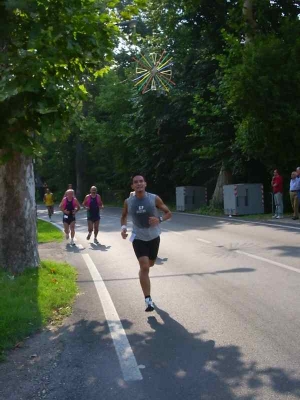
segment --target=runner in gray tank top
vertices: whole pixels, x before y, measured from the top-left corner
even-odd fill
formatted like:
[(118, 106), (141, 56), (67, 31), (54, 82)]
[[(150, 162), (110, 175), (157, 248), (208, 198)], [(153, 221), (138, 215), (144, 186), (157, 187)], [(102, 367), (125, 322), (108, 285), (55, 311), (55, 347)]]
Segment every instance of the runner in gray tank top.
[[(156, 195), (145, 191), (146, 185), (145, 178), (141, 175), (134, 175), (132, 179), (132, 188), (136, 194), (125, 200), (121, 220), (121, 235), (124, 240), (127, 236), (127, 218), (128, 214), (132, 216), (133, 228), (130, 240), (133, 245), (134, 250), (140, 266), (139, 277), (141, 286), (145, 297), (146, 311), (154, 311), (154, 305), (151, 296), (151, 287), (149, 275), (149, 270), (154, 264), (158, 254), (160, 239), (160, 223), (171, 218), (171, 212), (161, 199)], [(161, 210), (164, 214), (160, 217), (158, 210)]]

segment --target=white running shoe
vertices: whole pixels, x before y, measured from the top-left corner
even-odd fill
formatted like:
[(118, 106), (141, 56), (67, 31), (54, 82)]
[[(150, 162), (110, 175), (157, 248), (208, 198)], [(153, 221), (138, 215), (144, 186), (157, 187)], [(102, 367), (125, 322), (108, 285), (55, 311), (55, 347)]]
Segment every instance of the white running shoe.
[(154, 311), (154, 304), (151, 298), (152, 297), (149, 297), (145, 298), (145, 300), (146, 307), (145, 311), (148, 312)]
[(99, 244), (99, 240), (98, 242), (97, 238), (94, 238), (94, 242), (95, 244)]
[(276, 219), (282, 219), (284, 217), (280, 216), (276, 216)]
[(75, 244), (73, 238), (72, 237), (70, 243), (73, 247)]
[(278, 216), (277, 215), (273, 215), (272, 218), (277, 218)]

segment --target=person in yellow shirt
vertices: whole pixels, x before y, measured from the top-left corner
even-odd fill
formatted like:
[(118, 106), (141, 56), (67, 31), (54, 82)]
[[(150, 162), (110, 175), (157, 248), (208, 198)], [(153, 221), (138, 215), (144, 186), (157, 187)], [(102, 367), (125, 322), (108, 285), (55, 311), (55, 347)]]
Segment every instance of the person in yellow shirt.
[(47, 188), (44, 197), (44, 202), (47, 208), (48, 212), (49, 219), (51, 222), (51, 218), (54, 213), (54, 198), (53, 193), (51, 193), (49, 188)]

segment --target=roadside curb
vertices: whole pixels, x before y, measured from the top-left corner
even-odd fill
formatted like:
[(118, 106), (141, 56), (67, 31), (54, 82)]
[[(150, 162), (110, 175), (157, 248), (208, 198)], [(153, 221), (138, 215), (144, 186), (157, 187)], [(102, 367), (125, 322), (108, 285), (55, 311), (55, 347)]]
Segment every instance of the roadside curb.
[(294, 224), (292, 221), (291, 223), (287, 222), (273, 222), (273, 220), (266, 220), (266, 222), (257, 220), (257, 221), (235, 218), (236, 217), (216, 216), (204, 215), (200, 214), (188, 213), (176, 212), (172, 212), (172, 214), (179, 215), (186, 215), (199, 217), (204, 218), (209, 218), (220, 219), (226, 221), (231, 221), (243, 223), (250, 223), (256, 225), (263, 225), (277, 227), (286, 227), (291, 229), (300, 230), (300, 224)]

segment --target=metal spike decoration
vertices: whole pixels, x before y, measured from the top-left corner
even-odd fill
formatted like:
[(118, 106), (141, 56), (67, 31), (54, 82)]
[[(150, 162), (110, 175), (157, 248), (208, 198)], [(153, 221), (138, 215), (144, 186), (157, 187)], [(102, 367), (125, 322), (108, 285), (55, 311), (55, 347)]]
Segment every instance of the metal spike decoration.
[(172, 76), (172, 57), (169, 57), (165, 50), (161, 54), (159, 57), (158, 53), (141, 54), (139, 58), (134, 58), (137, 64), (136, 69), (136, 73), (137, 77), (133, 81), (138, 89), (138, 91), (144, 94), (151, 90), (154, 91), (158, 90), (166, 92), (169, 92), (172, 87), (176, 84), (171, 80)]

